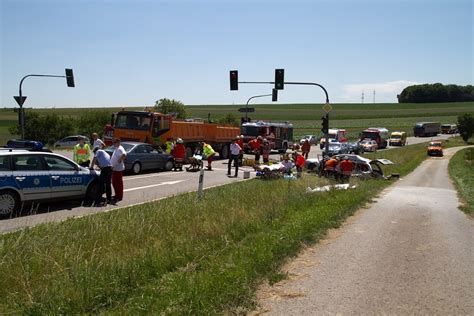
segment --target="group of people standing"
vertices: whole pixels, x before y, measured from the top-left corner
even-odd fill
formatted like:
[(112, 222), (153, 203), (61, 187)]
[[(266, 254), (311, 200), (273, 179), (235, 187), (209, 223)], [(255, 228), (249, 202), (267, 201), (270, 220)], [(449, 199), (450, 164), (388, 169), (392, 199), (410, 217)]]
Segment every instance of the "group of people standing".
[[(167, 153), (173, 156), (175, 162), (184, 163), (186, 156), (186, 149), (183, 141), (181, 138), (177, 138), (176, 143), (172, 138), (168, 138), (166, 142), (163, 146), (163, 150)], [(212, 162), (216, 154), (215, 150), (213, 149), (211, 145), (205, 142), (199, 142), (197, 147), (195, 148), (194, 155), (202, 156), (202, 159), (207, 159), (207, 169), (212, 171)]]
[(270, 144), (269, 141), (261, 136), (257, 136), (259, 137), (250, 140), (248, 144), (252, 152), (255, 156), (255, 164), (259, 164), (260, 162), (260, 157), (261, 155), (263, 159), (263, 163), (268, 163), (269, 161), (269, 157), (271, 150)]
[[(101, 170), (99, 178), (97, 193), (95, 197), (94, 206), (103, 206), (109, 204), (115, 204), (123, 199), (123, 173), (125, 169), (124, 163), (126, 156), (126, 151), (120, 143), (120, 139), (117, 138), (113, 139), (114, 150), (111, 156), (105, 150), (105, 143), (98, 137), (97, 133), (93, 133), (91, 142), (92, 150), (90, 145), (86, 143), (84, 137), (79, 137), (78, 144), (73, 147), (73, 160), (81, 166), (92, 169), (96, 166)], [(106, 201), (102, 202), (102, 197), (105, 191), (106, 197)], [(112, 186), (114, 190), (115, 196), (112, 196)]]

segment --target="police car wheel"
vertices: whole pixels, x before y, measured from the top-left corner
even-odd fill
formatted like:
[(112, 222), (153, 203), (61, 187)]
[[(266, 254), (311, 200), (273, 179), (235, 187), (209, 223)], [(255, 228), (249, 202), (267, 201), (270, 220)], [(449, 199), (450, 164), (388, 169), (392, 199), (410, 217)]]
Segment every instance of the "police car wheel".
[(14, 193), (10, 191), (0, 191), (0, 216), (4, 216), (8, 215), (12, 213), (17, 209), (19, 202), (19, 200), (15, 193)]
[(85, 199), (87, 204), (88, 203), (92, 203), (96, 198), (99, 188), (99, 186), (97, 182), (94, 182), (90, 184), (87, 189)]
[(138, 162), (137, 162), (133, 164), (132, 168), (132, 172), (135, 174), (139, 174), (141, 171), (141, 164)]

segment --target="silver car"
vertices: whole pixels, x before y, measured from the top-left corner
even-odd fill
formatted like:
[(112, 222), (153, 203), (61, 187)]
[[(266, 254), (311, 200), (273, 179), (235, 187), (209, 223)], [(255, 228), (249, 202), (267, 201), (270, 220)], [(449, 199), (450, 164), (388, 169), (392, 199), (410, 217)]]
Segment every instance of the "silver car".
[[(126, 158), (124, 162), (126, 171), (130, 171), (134, 174), (138, 174), (142, 171), (146, 170), (159, 169), (168, 171), (172, 170), (174, 163), (173, 156), (168, 154), (162, 150), (155, 148), (149, 144), (137, 142), (120, 142), (126, 152)], [(106, 150), (111, 156), (115, 147), (109, 147)]]
[(302, 137), (300, 141), (300, 145), (302, 145), (307, 139), (311, 145), (313, 145), (317, 143), (318, 141), (316, 136), (314, 135), (306, 135)]
[(89, 137), (88, 139), (87, 137), (80, 135), (77, 135), (73, 136), (69, 136), (62, 139), (54, 143), (54, 148), (57, 149), (69, 149), (73, 148), (77, 143), (78, 145), (79, 137), (83, 137), (85, 141), (85, 143), (90, 143)]

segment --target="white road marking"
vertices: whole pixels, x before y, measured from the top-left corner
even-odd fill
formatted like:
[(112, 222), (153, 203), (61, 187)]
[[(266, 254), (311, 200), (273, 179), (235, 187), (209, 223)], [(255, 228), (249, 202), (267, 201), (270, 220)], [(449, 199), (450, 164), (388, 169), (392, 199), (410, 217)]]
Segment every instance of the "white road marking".
[(156, 174), (156, 173), (151, 175), (137, 176), (133, 176), (125, 177), (124, 176), (123, 181), (132, 180), (148, 178), (160, 176), (165, 175), (165, 173), (161, 173), (163, 172)]
[(150, 185), (133, 188), (123, 190), (125, 191), (123, 192), (128, 192), (138, 190), (145, 189), (149, 188), (154, 187), (165, 185), (170, 185), (178, 183), (185, 181), (186, 180), (179, 180), (175, 181), (170, 181), (157, 184)]
[[(173, 171), (164, 171), (166, 172), (161, 172), (149, 175), (135, 176), (128, 176), (123, 178), (123, 181), (127, 181), (132, 180), (149, 178), (161, 176), (176, 174), (177, 175), (184, 173), (184, 171), (177, 172)], [(214, 168), (213, 166), (213, 170), (218, 171), (225, 171), (228, 169), (222, 168)]]

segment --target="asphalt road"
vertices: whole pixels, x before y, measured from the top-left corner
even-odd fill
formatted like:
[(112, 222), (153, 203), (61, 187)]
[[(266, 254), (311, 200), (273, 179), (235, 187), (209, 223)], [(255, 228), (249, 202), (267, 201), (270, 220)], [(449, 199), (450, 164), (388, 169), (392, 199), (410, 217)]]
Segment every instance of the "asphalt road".
[[(129, 175), (124, 177), (124, 199), (117, 205), (111, 205), (101, 208), (84, 207), (81, 201), (58, 201), (36, 204), (26, 207), (18, 217), (0, 220), (0, 234), (43, 223), (62, 220), (73, 217), (78, 217), (99, 212), (108, 211), (117, 208), (136, 204), (154, 200), (178, 194), (197, 190), (199, 173), (185, 172), (153, 172), (133, 176)], [(242, 180), (243, 172), (239, 172), (239, 179), (231, 179), (226, 176), (227, 165), (227, 161), (219, 160), (213, 163), (215, 171), (205, 172), (204, 188), (207, 188)], [(432, 138), (419, 138), (409, 137), (407, 143), (412, 144), (429, 141)], [(315, 158), (323, 153), (318, 146), (312, 146), (310, 157)], [(72, 151), (59, 151), (59, 153), (69, 158), (72, 158)], [(444, 139), (448, 137), (447, 135), (437, 136), (436, 139)], [(271, 157), (278, 160), (279, 154), (275, 154)], [(251, 177), (255, 176), (255, 172), (251, 172)], [(252, 170), (244, 167), (242, 170)]]
[(458, 209), (459, 201), (455, 190), (448, 176), (447, 168), (449, 159), (457, 149), (452, 148), (445, 151), (445, 157), (428, 159), (409, 175), (384, 191), (378, 199), (367, 209), (361, 210), (340, 229), (330, 232), (328, 238), (317, 245), (308, 249), (285, 267), (290, 278), (272, 287), (263, 288), (260, 294), (262, 311), (274, 315), (362, 314), (404, 314), (474, 315), (474, 221)]
[[(55, 201), (33, 205), (25, 209), (19, 217), (8, 219), (0, 220), (0, 234), (43, 223), (61, 221), (73, 217), (79, 217), (100, 212), (109, 211), (119, 207), (129, 206), (175, 195), (185, 192), (196, 191), (198, 187), (199, 172), (173, 171), (169, 172), (155, 172), (145, 173), (138, 175), (126, 175), (124, 178), (124, 199), (116, 205), (108, 205), (105, 207), (95, 207), (83, 206), (81, 201)], [(243, 180), (243, 170), (252, 170), (248, 167), (241, 167), (238, 178), (228, 178), (226, 174), (227, 172), (227, 161), (221, 160), (213, 161), (213, 171), (205, 171), (204, 176), (204, 188), (208, 188)], [(255, 176), (255, 172), (251, 172), (251, 178)]]

